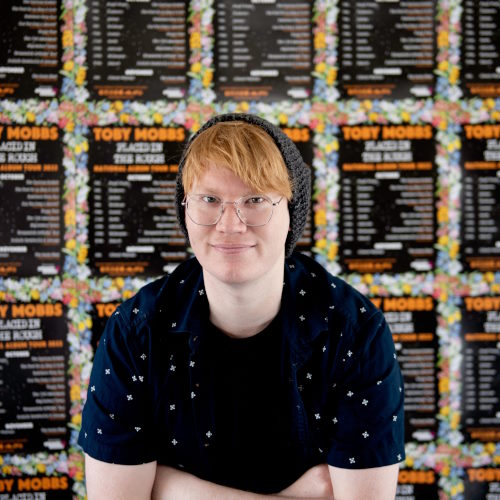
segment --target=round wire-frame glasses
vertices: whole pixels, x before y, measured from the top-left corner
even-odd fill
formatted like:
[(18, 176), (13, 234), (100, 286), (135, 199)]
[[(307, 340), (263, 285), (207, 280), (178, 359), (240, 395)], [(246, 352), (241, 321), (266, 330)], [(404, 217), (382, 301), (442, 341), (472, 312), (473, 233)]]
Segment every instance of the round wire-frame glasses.
[(192, 194), (186, 196), (182, 204), (185, 208), (187, 214), (193, 223), (204, 226), (216, 225), (222, 217), (224, 210), (224, 205), (233, 205), (236, 213), (241, 222), (250, 227), (257, 227), (266, 225), (271, 219), (274, 212), (274, 207), (278, 205), (284, 197), (282, 196), (278, 201), (274, 202), (265, 195), (251, 195), (243, 196), (235, 201), (223, 201), (217, 196), (205, 194)]

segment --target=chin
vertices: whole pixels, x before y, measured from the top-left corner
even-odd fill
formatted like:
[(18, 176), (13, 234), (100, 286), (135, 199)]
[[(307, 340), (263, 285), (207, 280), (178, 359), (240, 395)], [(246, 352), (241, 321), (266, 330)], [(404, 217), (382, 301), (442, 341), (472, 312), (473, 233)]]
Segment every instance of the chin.
[(219, 265), (211, 269), (209, 265), (205, 268), (207, 272), (220, 282), (228, 284), (242, 284), (253, 280), (254, 279), (258, 278), (258, 273), (255, 268), (255, 264), (245, 264), (241, 263), (235, 263)]

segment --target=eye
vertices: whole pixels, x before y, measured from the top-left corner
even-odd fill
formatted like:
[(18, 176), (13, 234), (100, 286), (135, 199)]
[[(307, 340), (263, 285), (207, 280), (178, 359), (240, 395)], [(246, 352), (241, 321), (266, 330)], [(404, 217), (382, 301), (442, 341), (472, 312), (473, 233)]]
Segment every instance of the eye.
[(257, 196), (252, 196), (246, 199), (245, 203), (248, 204), (252, 205), (256, 205), (264, 203), (266, 200), (264, 197), (256, 195)]
[(201, 201), (207, 204), (216, 204), (220, 203), (220, 201), (217, 197), (209, 195), (201, 195), (199, 198)]

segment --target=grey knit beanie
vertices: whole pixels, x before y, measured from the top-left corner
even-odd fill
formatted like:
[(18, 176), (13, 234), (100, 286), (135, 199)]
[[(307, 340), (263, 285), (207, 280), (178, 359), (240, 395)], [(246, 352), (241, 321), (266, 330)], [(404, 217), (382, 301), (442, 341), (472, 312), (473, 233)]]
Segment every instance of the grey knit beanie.
[(292, 183), (292, 198), (288, 205), (290, 217), (290, 228), (285, 245), (285, 256), (290, 256), (305, 227), (310, 206), (311, 194), (311, 173), (294, 143), (280, 128), (255, 115), (247, 114), (222, 114), (214, 117), (205, 123), (191, 139), (185, 148), (180, 161), (176, 184), (176, 208), (179, 224), (184, 234), (188, 239), (183, 202), (185, 195), (182, 182), (182, 172), (189, 146), (198, 135), (212, 126), (220, 122), (243, 121), (261, 128), (272, 138), (281, 153), (290, 176)]

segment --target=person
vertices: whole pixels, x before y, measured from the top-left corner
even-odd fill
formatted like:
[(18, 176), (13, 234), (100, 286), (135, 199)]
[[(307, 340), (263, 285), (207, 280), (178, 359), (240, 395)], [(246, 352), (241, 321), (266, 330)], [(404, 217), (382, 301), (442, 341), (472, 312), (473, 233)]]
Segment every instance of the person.
[(403, 383), (391, 334), (382, 313), (365, 297), (309, 257), (293, 250), (305, 227), (310, 210), (311, 172), (293, 143), (279, 127), (251, 114), (226, 114), (213, 117), (190, 140), (180, 160), (176, 196), (177, 216), (194, 254), (171, 273), (147, 285), (117, 308), (107, 323), (95, 355), (79, 440), (86, 459), (86, 482), (89, 499), (156, 498), (284, 498), (386, 499), (395, 497), (399, 463), (404, 459)]

